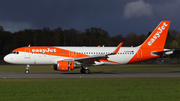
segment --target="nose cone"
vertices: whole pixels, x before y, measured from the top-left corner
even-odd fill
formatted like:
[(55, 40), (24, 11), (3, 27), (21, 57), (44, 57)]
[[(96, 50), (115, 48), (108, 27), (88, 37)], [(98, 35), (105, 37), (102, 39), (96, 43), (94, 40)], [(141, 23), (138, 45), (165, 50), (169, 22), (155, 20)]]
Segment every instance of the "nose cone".
[(11, 57), (8, 55), (7, 54), (4, 58), (4, 61), (10, 63), (11, 63)]

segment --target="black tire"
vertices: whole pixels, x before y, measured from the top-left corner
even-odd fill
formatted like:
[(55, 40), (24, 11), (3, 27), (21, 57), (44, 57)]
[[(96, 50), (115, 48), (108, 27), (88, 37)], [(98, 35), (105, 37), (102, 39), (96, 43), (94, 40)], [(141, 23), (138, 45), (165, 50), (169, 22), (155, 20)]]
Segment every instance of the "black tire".
[(80, 72), (83, 73), (84, 73), (84, 69), (81, 69)]

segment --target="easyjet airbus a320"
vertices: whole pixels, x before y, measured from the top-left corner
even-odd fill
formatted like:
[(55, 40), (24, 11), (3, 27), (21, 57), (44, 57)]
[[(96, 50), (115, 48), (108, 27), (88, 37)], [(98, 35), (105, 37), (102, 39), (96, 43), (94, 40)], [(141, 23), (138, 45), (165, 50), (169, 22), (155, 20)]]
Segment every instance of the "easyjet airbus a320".
[(80, 72), (83, 73), (90, 73), (89, 66), (106, 65), (120, 65), (134, 63), (143, 61), (160, 57), (167, 55), (169, 55), (173, 53), (173, 49), (164, 49), (165, 44), (168, 31), (170, 25), (170, 21), (162, 21), (151, 34), (144, 42), (144, 43), (136, 47), (121, 47), (123, 43), (122, 42), (116, 47), (55, 47), (57, 46), (51, 47), (45, 47), (33, 46), (18, 48), (14, 50), (9, 54), (4, 57), (4, 61), (14, 64), (23, 64), (27, 65), (25, 73), (29, 73), (29, 66), (31, 65), (38, 64), (42, 64), (53, 65), (54, 69), (54, 70), (63, 71), (69, 71), (74, 69), (78, 67), (82, 68)]

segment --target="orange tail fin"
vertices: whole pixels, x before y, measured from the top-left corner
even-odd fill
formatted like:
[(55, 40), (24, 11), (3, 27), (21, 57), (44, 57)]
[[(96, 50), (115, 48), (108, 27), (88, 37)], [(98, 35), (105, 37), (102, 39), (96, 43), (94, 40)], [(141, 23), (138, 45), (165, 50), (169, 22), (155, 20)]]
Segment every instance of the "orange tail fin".
[(168, 32), (170, 24), (170, 21), (161, 21), (160, 23), (156, 28), (151, 34), (144, 42), (141, 46), (143, 48), (158, 48), (162, 49), (163, 48), (164, 50), (164, 44), (165, 46), (166, 39)]

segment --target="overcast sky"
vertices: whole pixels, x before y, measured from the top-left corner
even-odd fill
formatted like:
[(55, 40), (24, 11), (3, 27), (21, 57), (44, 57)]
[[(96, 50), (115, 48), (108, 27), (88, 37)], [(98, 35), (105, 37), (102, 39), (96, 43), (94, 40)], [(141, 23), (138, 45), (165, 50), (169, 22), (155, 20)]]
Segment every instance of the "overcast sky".
[(137, 34), (146, 34), (150, 31), (154, 30), (157, 25), (163, 20), (171, 20), (171, 24), (170, 29), (174, 29), (180, 31), (179, 27), (180, 21), (180, 0), (1, 0), (0, 7), (0, 26), (3, 26), (5, 30), (13, 32), (26, 29), (41, 29), (44, 27), (50, 27), (50, 29), (54, 29), (58, 27), (62, 27), (64, 29), (69, 29), (74, 28), (82, 32), (89, 28), (94, 27), (102, 28), (108, 32), (110, 36), (114, 36), (118, 34), (122, 34), (124, 36), (131, 32), (135, 32)]

